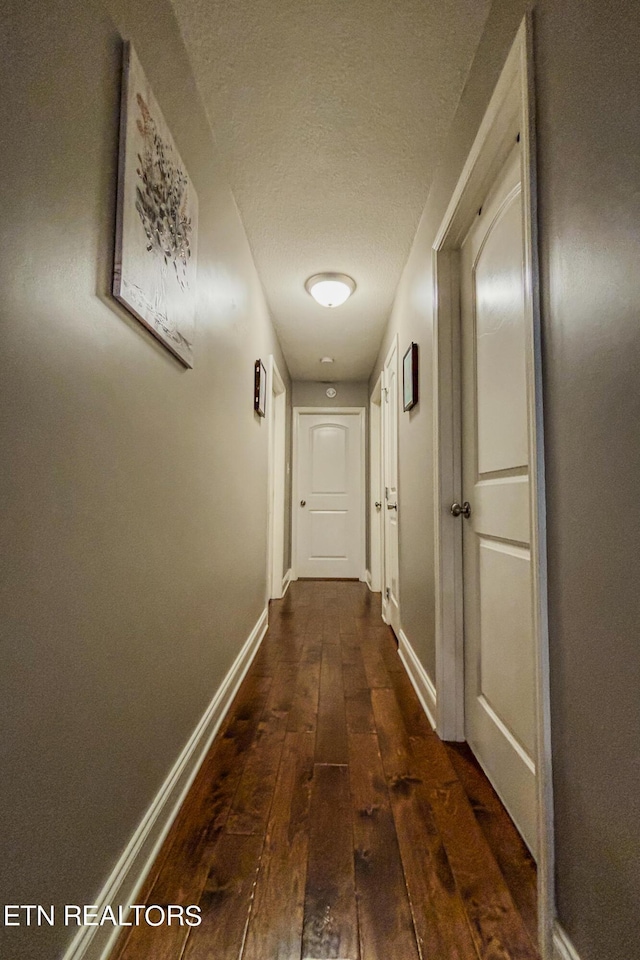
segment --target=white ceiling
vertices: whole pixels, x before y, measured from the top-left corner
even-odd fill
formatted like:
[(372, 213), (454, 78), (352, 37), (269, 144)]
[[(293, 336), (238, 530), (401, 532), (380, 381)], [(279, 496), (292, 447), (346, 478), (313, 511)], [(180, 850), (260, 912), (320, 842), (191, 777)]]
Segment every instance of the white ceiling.
[[(437, 157), (456, 107), (488, 12), (489, 0), (172, 0), (192, 64), (229, 176), (289, 368), (293, 379), (363, 380), (369, 376), (392, 305), (394, 294), (423, 210)], [(316, 304), (303, 288), (306, 278), (321, 271), (345, 272), (354, 278), (358, 289), (345, 305), (331, 311)], [(318, 363), (324, 354), (336, 358), (332, 367)]]

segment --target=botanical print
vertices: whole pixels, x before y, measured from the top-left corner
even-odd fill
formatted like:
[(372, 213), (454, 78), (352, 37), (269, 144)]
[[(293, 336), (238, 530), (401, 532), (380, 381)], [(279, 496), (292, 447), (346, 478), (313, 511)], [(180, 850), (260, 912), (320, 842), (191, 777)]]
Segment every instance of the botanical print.
[(125, 49), (121, 128), (118, 215), (114, 277), (114, 295), (187, 366), (193, 366), (193, 344), (195, 320), (196, 245), (197, 239), (197, 196), (132, 46), (126, 44)]

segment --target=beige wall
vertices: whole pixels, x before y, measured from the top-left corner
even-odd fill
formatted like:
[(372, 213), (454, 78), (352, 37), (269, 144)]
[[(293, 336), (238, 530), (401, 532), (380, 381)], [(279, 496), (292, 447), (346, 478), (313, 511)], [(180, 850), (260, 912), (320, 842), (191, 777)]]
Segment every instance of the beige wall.
[[(2, 549), (0, 697), (2, 720), (0, 903), (91, 904), (265, 607), (267, 424), (253, 413), (253, 360), (275, 353), (282, 375), (287, 376), (242, 227), (194, 86), (171, 9), (165, 0), (100, 3), (9, 0), (2, 9), (0, 192), (2, 373), (0, 377)], [(132, 38), (199, 195), (198, 310), (195, 370), (187, 371), (110, 297), (117, 153), (121, 36)], [(56, 928), (0, 930), (0, 955), (14, 960), (57, 958), (72, 931), (57, 924)]]
[(433, 431), (433, 352), (432, 245), (507, 54), (528, 3), (517, 0), (495, 0), (442, 156), (395, 299), (392, 313), (369, 382), (370, 393), (375, 385), (394, 336), (398, 335), (399, 379), (402, 384), (402, 357), (413, 340), (419, 347), (419, 403), (409, 412), (400, 411), (398, 439), (399, 449), (400, 599), (402, 628), (431, 679), (435, 684), (435, 643), (434, 524)]
[[(293, 406), (333, 407), (368, 406), (368, 386), (366, 382), (329, 382), (305, 381), (294, 381), (292, 385), (292, 400)], [(337, 390), (335, 398), (326, 397), (326, 391), (330, 386)]]
[[(640, 955), (637, 895), (640, 885), (640, 767), (635, 759), (640, 738), (639, 550), (639, 497), (640, 349), (638, 248), (640, 180), (639, 74), (640, 8), (633, 0), (541, 0), (535, 7), (535, 50), (538, 123), (539, 205), (548, 494), (551, 672), (559, 918), (583, 960), (613, 960)], [(495, 0), (407, 265), (370, 385), (374, 384), (393, 333), (398, 332), (401, 355), (413, 338), (420, 346), (420, 405), (410, 414), (400, 414), (400, 593), (402, 626), (431, 677), (435, 680), (433, 551), (432, 364), (431, 245), (527, 3)]]
[(552, 710), (557, 830), (558, 903), (560, 916), (583, 960), (618, 960), (622, 957), (640, 957), (638, 894), (640, 890), (640, 609), (638, 585), (640, 578), (640, 277), (640, 73), (640, 5), (634, 2), (544, 2), (536, 18), (536, 43), (546, 439), (548, 499)]

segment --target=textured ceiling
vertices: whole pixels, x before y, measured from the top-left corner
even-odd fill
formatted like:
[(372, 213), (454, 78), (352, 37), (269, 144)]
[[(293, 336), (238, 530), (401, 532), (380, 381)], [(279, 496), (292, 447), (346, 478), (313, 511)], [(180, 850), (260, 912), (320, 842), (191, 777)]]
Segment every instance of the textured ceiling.
[[(488, 10), (490, 0), (172, 0), (196, 77), (227, 171), (293, 379), (368, 379), (426, 198), (436, 159), (454, 113)], [(307, 276), (323, 271), (345, 272), (354, 278), (358, 288), (346, 305), (331, 311), (316, 305), (303, 288)], [(332, 367), (318, 363), (323, 354), (336, 358)]]

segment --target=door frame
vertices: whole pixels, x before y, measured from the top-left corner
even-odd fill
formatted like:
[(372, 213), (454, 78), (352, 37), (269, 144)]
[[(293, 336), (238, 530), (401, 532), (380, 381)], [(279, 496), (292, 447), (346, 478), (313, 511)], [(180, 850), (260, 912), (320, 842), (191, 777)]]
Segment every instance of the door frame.
[[(267, 415), (268, 419), (268, 525), (267, 548), (267, 599), (281, 599), (289, 583), (284, 569), (285, 551), (286, 460), (286, 420), (287, 398), (286, 386), (273, 355), (268, 357), (268, 384), (267, 395), (269, 399)], [(278, 565), (283, 569), (278, 574)]]
[[(382, 536), (381, 587), (382, 596), (381, 601), (381, 615), (384, 622), (390, 625), (391, 621), (388, 611), (388, 603), (385, 593), (385, 585), (387, 581), (386, 562), (386, 534), (385, 530), (386, 502), (385, 467), (387, 446), (389, 441), (385, 428), (384, 404), (382, 404), (381, 415), (381, 491), (385, 490), (382, 500), (383, 505), (382, 510), (383, 515), (382, 522), (383, 531)], [(400, 374), (399, 337), (396, 332), (390, 342), (383, 364), (381, 374), (381, 387), (386, 396), (388, 389), (385, 374), (389, 360), (395, 349), (396, 355), (396, 391), (395, 457), (396, 467), (397, 501), (399, 509), (400, 498), (399, 428), (400, 424), (399, 412), (400, 390)], [(400, 528), (400, 512), (398, 508), (398, 572), (397, 589), (399, 634), (401, 629), (400, 589), (400, 561), (399, 550)]]
[(382, 508), (375, 508), (376, 501), (382, 503), (382, 372), (381, 372), (370, 396), (369, 415), (369, 572), (368, 586), (372, 592), (382, 592), (384, 535)]
[(461, 498), (462, 462), (462, 429), (460, 347), (460, 248), (487, 189), (509, 153), (518, 132), (522, 148), (522, 191), (525, 227), (524, 248), (525, 321), (527, 328), (527, 397), (529, 420), (530, 512), (536, 700), (536, 748), (535, 757), (537, 790), (539, 947), (544, 960), (551, 960), (555, 912), (553, 800), (552, 791), (546, 541), (546, 517), (538, 264), (534, 108), (531, 19), (528, 15), (522, 22), (436, 236), (432, 249), (434, 293), (434, 365), (433, 374), (436, 618), (436, 730), (443, 740), (464, 740), (464, 674), (462, 526), (449, 515), (449, 504)]
[(360, 497), (360, 523), (361, 529), (359, 551), (359, 581), (366, 581), (366, 488), (365, 441), (366, 407), (311, 407), (293, 406), (292, 467), (293, 474), (292, 482), (291, 519), (292, 540), (291, 579), (298, 580), (297, 540), (298, 470), (298, 453), (300, 417), (306, 415), (357, 416), (359, 424), (360, 456), (360, 475), (359, 479)]

